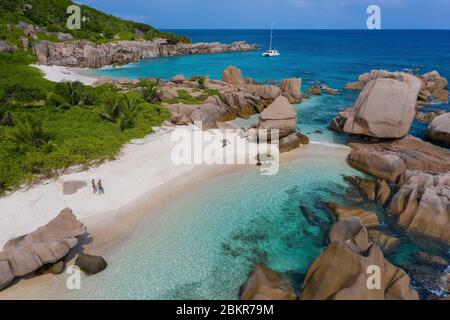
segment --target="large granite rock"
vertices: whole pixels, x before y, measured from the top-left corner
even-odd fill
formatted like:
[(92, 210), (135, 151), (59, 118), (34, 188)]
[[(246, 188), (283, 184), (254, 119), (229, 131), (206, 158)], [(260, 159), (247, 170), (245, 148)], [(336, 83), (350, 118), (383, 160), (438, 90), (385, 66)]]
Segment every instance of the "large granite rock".
[(437, 238), (450, 243), (450, 173), (446, 172), (434, 174), (420, 171), (416, 171), (406, 170), (400, 180), (398, 192), (394, 195), (389, 207), (389, 212), (397, 216), (397, 221), (399, 225), (409, 230)]
[(433, 172), (438, 172), (450, 170), (450, 151), (433, 145), (411, 136), (406, 137), (398, 140), (375, 143), (357, 142), (348, 144), (353, 148), (347, 159), (348, 163), (356, 169), (389, 182), (395, 182), (405, 170), (419, 170)]
[(238, 116), (245, 118), (256, 113), (261, 111), (260, 110), (259, 102), (258, 98), (250, 94), (246, 93), (242, 91), (237, 91), (236, 90), (222, 94), (222, 99), (225, 104), (231, 108), (236, 110)]
[(349, 117), (352, 111), (352, 108), (347, 108), (339, 112), (338, 116), (335, 117), (328, 126), (328, 129), (339, 133), (344, 133), (343, 128), (344, 130), (345, 123)]
[(4, 288), (16, 277), (24, 276), (37, 270), (46, 264), (56, 263), (68, 254), (71, 249), (77, 245), (78, 241), (77, 237), (85, 233), (85, 229), (82, 223), (78, 221), (70, 209), (66, 208), (54, 219), (44, 226), (27, 235), (12, 239), (4, 245), (4, 250), (0, 252), (0, 290)]
[(243, 289), (241, 296), (241, 300), (296, 300), (296, 295), (292, 287), (281, 278), (277, 273), (262, 265), (258, 264), (252, 272)]
[[(421, 76), (414, 76), (421, 81), (421, 86), (418, 98), (418, 104), (427, 104), (433, 100), (444, 102), (448, 102), (448, 81), (436, 71), (432, 71)], [(371, 81), (378, 79), (397, 79), (406, 73), (402, 72), (391, 72), (384, 70), (373, 70), (359, 76), (357, 82), (347, 84), (345, 89), (352, 90), (363, 90), (366, 85)]]
[(282, 81), (280, 89), (281, 89), (281, 94), (287, 98), (289, 102), (289, 103), (294, 104), (300, 103), (302, 98), (301, 91), (301, 84), (302, 80), (299, 78), (292, 78), (288, 79), (285, 79)]
[(258, 127), (259, 129), (274, 130), (279, 130), (279, 138), (285, 137), (295, 132), (296, 128), (296, 123), (297, 115), (295, 110), (285, 97), (279, 96), (276, 100), (263, 111), (260, 115), (260, 119)]
[[(367, 231), (358, 218), (351, 218), (339, 221), (332, 227), (328, 236), (330, 242), (328, 246), (309, 268), (304, 281), (302, 293), (300, 299), (305, 300), (321, 300), (325, 299), (342, 300), (402, 300), (406, 299), (417, 300), (418, 296), (417, 292), (410, 288), (410, 279), (404, 271), (388, 262), (384, 257), (380, 248), (375, 244), (369, 243)], [(380, 288), (369, 289), (367, 284), (369, 275), (368, 270), (369, 266), (377, 266), (380, 270)]]
[(450, 145), (450, 111), (449, 113), (445, 113), (434, 118), (428, 128), (427, 134), (427, 138), (430, 140)]
[(210, 96), (201, 107), (198, 108), (193, 111), (190, 116), (190, 120), (193, 122), (201, 122), (204, 129), (217, 128), (217, 122), (224, 122), (229, 121), (235, 119), (237, 115), (236, 111), (230, 108), (221, 102), (220, 98), (216, 96)]
[(259, 97), (262, 99), (272, 102), (280, 96), (281, 96), (281, 90), (279, 87), (272, 85), (267, 86), (263, 85), (248, 85), (240, 89), (251, 94)]
[(368, 83), (360, 94), (344, 126), (344, 132), (354, 134), (359, 134), (379, 138), (400, 138), (407, 135), (414, 119), (417, 97), (421, 86), (421, 82), (418, 78), (405, 74), (397, 79), (377, 79)]
[(237, 68), (234, 66), (229, 66), (228, 68), (223, 71), (222, 80), (227, 83), (234, 85), (244, 85), (245, 83), (241, 70)]
[(121, 41), (98, 44), (82, 40), (84, 41), (69, 41), (58, 43), (54, 43), (47, 41), (41, 41), (33, 45), (34, 52), (37, 54), (39, 64), (50, 65), (57, 65), (73, 67), (81, 67), (98, 68), (106, 65), (125, 64), (139, 60), (163, 56), (171, 56), (191, 54), (218, 53), (225, 52), (248, 51), (256, 49), (256, 45), (252, 45), (245, 42), (235, 42), (231, 44), (211, 43), (201, 43), (187, 44), (181, 43), (175, 44), (171, 44), (166, 41)]

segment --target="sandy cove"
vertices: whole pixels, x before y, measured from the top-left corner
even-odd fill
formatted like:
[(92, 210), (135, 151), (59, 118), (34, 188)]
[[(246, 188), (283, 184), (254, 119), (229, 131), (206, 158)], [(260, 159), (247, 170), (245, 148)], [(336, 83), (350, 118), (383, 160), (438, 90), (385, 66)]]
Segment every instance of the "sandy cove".
[(91, 85), (99, 79), (99, 77), (95, 75), (93, 69), (81, 68), (73, 68), (61, 66), (51, 65), (53, 66), (41, 65), (30, 65), (37, 68), (43, 72), (44, 78), (50, 81), (57, 82), (70, 81), (72, 82), (77, 81), (81, 82), (86, 85)]

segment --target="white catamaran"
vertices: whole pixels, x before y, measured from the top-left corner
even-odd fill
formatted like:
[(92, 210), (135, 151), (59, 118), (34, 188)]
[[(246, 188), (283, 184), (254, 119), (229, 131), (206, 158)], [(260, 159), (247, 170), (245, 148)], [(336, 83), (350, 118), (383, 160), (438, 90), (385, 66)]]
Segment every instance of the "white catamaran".
[(272, 21), (270, 37), (270, 42), (269, 49), (262, 54), (263, 57), (271, 57), (280, 56), (280, 52), (279, 54), (278, 50), (272, 48), (272, 44), (273, 30), (273, 23)]

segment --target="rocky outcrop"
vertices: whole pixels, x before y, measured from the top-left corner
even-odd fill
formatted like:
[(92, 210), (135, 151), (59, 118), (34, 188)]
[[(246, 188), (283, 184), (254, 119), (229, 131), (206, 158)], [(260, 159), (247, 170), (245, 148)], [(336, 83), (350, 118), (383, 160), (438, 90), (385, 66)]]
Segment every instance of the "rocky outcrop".
[(348, 206), (340, 205), (336, 203), (332, 202), (325, 203), (326, 207), (332, 211), (335, 217), (338, 221), (349, 218), (354, 217), (359, 218), (362, 224), (367, 228), (371, 228), (379, 226), (379, 221), (378, 217), (375, 213), (359, 208)]
[(234, 66), (230, 66), (223, 71), (222, 80), (227, 83), (234, 85), (244, 85), (245, 83), (241, 70), (237, 68)]
[(400, 243), (400, 239), (396, 237), (388, 235), (378, 230), (369, 230), (368, 233), (369, 239), (380, 247), (385, 254), (390, 254), (392, 253), (399, 247)]
[(287, 136), (280, 139), (279, 146), (279, 150), (281, 153), (288, 152), (297, 148), (301, 145), (305, 145), (309, 144), (309, 138), (305, 135), (299, 132), (294, 132)]
[(107, 268), (107, 263), (103, 257), (97, 256), (84, 253), (80, 253), (75, 261), (75, 265), (79, 267), (81, 271), (88, 275), (93, 275), (102, 271)]
[(428, 139), (433, 141), (442, 143), (450, 145), (450, 112), (438, 116), (434, 118), (434, 119), (428, 127), (427, 136)]
[(66, 208), (57, 217), (44, 226), (29, 234), (16, 238), (12, 239), (6, 243), (3, 249), (0, 253), (0, 290), (4, 288), (16, 277), (24, 276), (37, 270), (44, 265), (57, 262), (67, 255), (72, 248), (77, 245), (78, 241), (77, 237), (85, 233), (85, 229), (82, 223), (78, 221), (70, 209)]
[(5, 41), (1, 40), (0, 41), (0, 53), (2, 52), (6, 52), (11, 53), (17, 50), (17, 48), (16, 46), (9, 43)]
[(363, 196), (369, 200), (374, 201), (376, 200), (380, 205), (384, 205), (388, 200), (390, 196), (391, 191), (389, 186), (386, 181), (379, 179), (377, 181), (369, 179), (363, 179), (363, 178), (347, 176), (348, 177), (344, 177), (345, 180), (358, 189), (358, 190)]
[(343, 130), (345, 123), (349, 117), (352, 111), (352, 108), (348, 108), (339, 112), (338, 116), (335, 117), (328, 126), (328, 129), (339, 133), (343, 133), (344, 132)]
[(402, 139), (391, 141), (385, 141), (377, 143), (358, 142), (350, 143), (349, 146), (353, 148), (347, 159), (348, 163), (354, 168), (363, 172), (384, 180), (388, 182), (396, 182), (399, 177), (407, 170), (417, 170), (433, 172), (440, 172), (450, 170), (450, 151), (433, 145), (411, 136), (408, 136)]
[(82, 40), (84, 41), (69, 41), (58, 43), (54, 43), (47, 41), (41, 41), (32, 46), (38, 58), (38, 64), (67, 66), (72, 67), (82, 67), (97, 68), (108, 65), (125, 64), (139, 60), (164, 56), (171, 56), (193, 54), (199, 54), (229, 52), (246, 51), (254, 50), (257, 45), (252, 45), (245, 42), (235, 42), (231, 44), (211, 43), (202, 43), (186, 44), (182, 43), (174, 44), (170, 44), (166, 40), (154, 41), (121, 41), (98, 44)]
[(263, 111), (260, 115), (260, 119), (258, 127), (259, 129), (274, 130), (279, 130), (279, 138), (285, 137), (295, 132), (296, 129), (297, 115), (295, 110), (285, 97), (279, 96), (276, 100)]
[[(309, 268), (304, 281), (302, 293), (300, 299), (305, 300), (322, 300), (326, 299), (341, 300), (382, 300), (386, 299), (393, 300), (418, 300), (418, 293), (410, 287), (410, 279), (404, 271), (388, 262), (384, 257), (380, 248), (375, 244), (369, 242), (366, 228), (361, 223), (357, 217), (338, 221), (331, 229), (328, 237), (330, 242), (328, 246)], [(379, 268), (381, 280), (378, 288), (369, 288), (368, 283), (373, 284), (369, 277), (374, 272), (370, 270), (371, 265)]]
[(201, 122), (204, 129), (217, 128), (217, 122), (224, 122), (232, 120), (237, 117), (237, 113), (232, 109), (228, 107), (222, 103), (219, 97), (215, 96), (210, 96), (205, 102), (202, 106), (194, 110), (190, 116), (190, 120), (193, 122)]
[(286, 79), (282, 81), (280, 89), (281, 89), (281, 94), (288, 99), (289, 103), (293, 104), (297, 104), (301, 102), (302, 97), (301, 92), (301, 79), (299, 78), (289, 78), (291, 79)]
[[(421, 76), (414, 76), (421, 81), (421, 88), (418, 97), (419, 104), (427, 104), (433, 100), (444, 102), (448, 102), (448, 81), (436, 71), (432, 71)], [(373, 70), (359, 76), (357, 82), (347, 84), (345, 89), (352, 90), (363, 90), (369, 82), (378, 79), (397, 79), (406, 73), (402, 72), (391, 72), (384, 70)]]
[(394, 195), (389, 207), (389, 212), (397, 217), (397, 223), (409, 231), (416, 232), (437, 238), (450, 243), (450, 173), (447, 172), (434, 174), (420, 171), (415, 171), (407, 170), (402, 176), (399, 182), (399, 191)]
[(440, 256), (436, 256), (429, 254), (425, 252), (419, 251), (420, 252), (416, 252), (414, 256), (420, 263), (444, 269), (448, 267), (450, 264), (450, 262)]
[(418, 111), (416, 114), (415, 119), (419, 121), (424, 122), (431, 123), (436, 117), (441, 115), (445, 113), (445, 111), (441, 110), (435, 110), (430, 112), (426, 112)]
[(241, 300), (296, 300), (296, 295), (291, 286), (280, 277), (277, 273), (262, 265), (259, 263), (249, 277), (242, 291)]
[(421, 80), (411, 75), (403, 74), (396, 79), (387, 79), (383, 78), (370, 81), (364, 88), (360, 94), (344, 126), (343, 131), (347, 133), (364, 135), (379, 138), (400, 138), (407, 135), (414, 119), (417, 98), (421, 85)]

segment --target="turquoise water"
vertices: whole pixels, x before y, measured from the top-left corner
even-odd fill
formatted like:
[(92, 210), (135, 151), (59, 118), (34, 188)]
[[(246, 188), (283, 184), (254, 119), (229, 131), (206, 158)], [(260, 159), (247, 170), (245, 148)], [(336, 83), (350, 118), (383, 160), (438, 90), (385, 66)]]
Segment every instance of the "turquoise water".
[[(261, 53), (268, 46), (269, 32), (264, 30), (175, 30), (175, 32), (188, 35), (194, 42), (213, 41), (228, 43), (239, 40), (243, 40), (261, 45), (260, 50), (251, 52), (203, 55), (150, 59), (118, 68), (101, 69), (96, 72), (104, 76), (137, 78), (154, 77), (169, 79), (178, 73), (186, 76), (207, 75), (215, 79), (220, 79), (224, 69), (230, 65), (234, 65), (240, 68), (246, 77), (251, 77), (259, 81), (280, 80), (291, 77), (302, 77), (304, 90), (317, 81), (341, 90), (347, 82), (356, 81), (358, 75), (373, 69), (402, 70), (420, 74), (436, 69), (442, 75), (450, 79), (450, 31), (434, 31), (380, 30), (376, 31), (356, 30), (274, 30), (274, 47), (281, 51), (281, 56), (274, 59), (262, 58)], [(344, 91), (341, 96), (328, 96), (317, 97), (307, 104), (309, 108), (299, 116), (299, 124), (317, 129), (324, 129), (340, 108), (352, 106), (357, 96), (357, 92)], [(424, 137), (427, 125), (416, 121), (411, 131), (415, 136)], [(449, 104), (438, 104), (423, 110), (440, 109), (450, 110)]]
[[(282, 167), (278, 176), (264, 177), (252, 170), (220, 178), (220, 182), (213, 180), (198, 191), (190, 193), (159, 212), (151, 213), (135, 234), (106, 258), (110, 263), (107, 270), (83, 282), (83, 289), (76, 297), (90, 298), (207, 299), (236, 299), (239, 295), (239, 289), (256, 263), (263, 262), (275, 270), (284, 274), (298, 290), (308, 267), (326, 245), (326, 236), (332, 221), (322, 202), (335, 201), (367, 208), (378, 213), (385, 231), (401, 238), (403, 244), (396, 253), (388, 257), (393, 263), (416, 272), (412, 284), (424, 298), (432, 294), (445, 294), (422, 276), (437, 273), (432, 269), (416, 270), (415, 251), (422, 250), (449, 257), (448, 247), (437, 246), (423, 239), (412, 239), (401, 231), (383, 209), (347, 196), (348, 187), (341, 176), (360, 174), (345, 163), (346, 149), (316, 147), (304, 158)], [(317, 81), (339, 89), (362, 73), (373, 69), (408, 70), (421, 74), (435, 69), (450, 79), (450, 31), (275, 31), (274, 46), (281, 51), (282, 56), (275, 59), (261, 59), (261, 52), (233, 53), (152, 59), (119, 68), (97, 70), (101, 75), (117, 77), (158, 77), (166, 79), (181, 73), (186, 76), (207, 75), (220, 80), (222, 71), (229, 65), (236, 65), (249, 77), (262, 81), (296, 77), (303, 77), (303, 90)], [(326, 127), (339, 109), (353, 105), (357, 92), (343, 91), (340, 96), (324, 95), (307, 100), (296, 106), (298, 113), (298, 127), (314, 141), (344, 143), (347, 137), (327, 131)], [(267, 32), (259, 30), (182, 30), (195, 41), (215, 41), (228, 42), (244, 40), (266, 46)], [(411, 130), (412, 134), (423, 138), (427, 125), (415, 121)], [(448, 104), (437, 104), (425, 110), (450, 108)]]
[[(303, 158), (284, 166), (276, 176), (261, 176), (256, 168), (231, 174), (223, 178), (219, 177), (205, 184), (198, 190), (179, 198), (168, 207), (156, 212), (151, 212), (131, 238), (107, 256), (110, 265), (105, 271), (82, 282), (82, 292), (76, 293), (85, 298), (132, 299), (142, 298), (151, 299), (238, 299), (239, 289), (255, 265), (261, 262), (291, 278), (294, 286), (299, 289), (303, 276), (308, 267), (326, 244), (326, 236), (331, 221), (328, 212), (324, 209), (322, 201), (339, 200), (342, 191), (346, 185), (342, 179), (343, 175), (359, 174), (345, 163), (346, 149), (327, 148), (320, 146), (311, 146)], [(301, 205), (314, 215), (316, 223), (309, 222), (302, 213)]]

